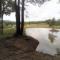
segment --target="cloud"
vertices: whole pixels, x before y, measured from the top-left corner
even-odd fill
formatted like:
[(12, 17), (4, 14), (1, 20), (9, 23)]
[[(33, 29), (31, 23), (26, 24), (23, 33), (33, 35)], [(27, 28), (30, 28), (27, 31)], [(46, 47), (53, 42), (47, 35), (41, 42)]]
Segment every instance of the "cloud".
[(31, 4), (30, 3), (27, 9), (30, 21), (35, 20), (43, 20), (55, 17), (57, 19), (59, 19), (60, 17), (60, 12), (59, 14), (60, 10), (60, 3), (59, 5), (58, 0), (50, 0), (52, 1), (48, 1), (44, 3), (44, 4), (39, 7), (37, 5), (35, 6)]
[(15, 12), (14, 12), (9, 15), (5, 15), (4, 13), (3, 17), (3, 20), (15, 21), (16, 21), (15, 14)]
[[(47, 1), (39, 7), (37, 6), (39, 5), (34, 5), (30, 3), (25, 3), (29, 6), (26, 7), (25, 14), (25, 21), (39, 21), (53, 18), (54, 16), (57, 20), (58, 19), (60, 18), (60, 7), (59, 0), (49, 0), (51, 1)], [(14, 16), (15, 18), (14, 13), (12, 13), (10, 17), (6, 16), (3, 18), (6, 19), (10, 18), (11, 21), (12, 19), (15, 20)], [(27, 14), (29, 17), (26, 17)], [(26, 12), (27, 12), (27, 13), (26, 14)]]

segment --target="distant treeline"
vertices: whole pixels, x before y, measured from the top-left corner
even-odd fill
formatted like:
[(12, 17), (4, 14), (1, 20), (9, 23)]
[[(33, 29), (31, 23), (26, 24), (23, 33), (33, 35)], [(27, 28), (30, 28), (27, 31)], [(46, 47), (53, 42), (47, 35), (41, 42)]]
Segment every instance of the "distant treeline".
[(3, 24), (15, 24), (17, 22), (11, 21), (3, 21)]
[(55, 25), (60, 25), (60, 19), (59, 21), (55, 21)]
[(47, 23), (44, 21), (32, 21), (30, 22), (25, 22), (25, 24), (36, 24), (39, 23), (37, 24), (43, 23)]
[[(58, 20), (49, 20), (41, 21), (37, 21), (25, 22), (25, 24), (37, 24), (44, 23), (49, 24), (49, 23), (53, 24), (54, 22), (54, 25), (60, 25), (60, 19)], [(16, 25), (16, 22), (12, 21), (10, 21), (6, 20), (8, 21), (3, 21), (3, 25)]]
[(39, 24), (43, 23), (50, 24), (50, 22), (53, 26), (53, 24), (56, 25), (60, 25), (60, 20), (55, 21), (54, 19), (54, 21), (50, 20), (51, 21), (48, 20), (44, 20), (46, 21), (41, 21), (29, 22), (25, 22), (25, 24)]
[(60, 19), (58, 20), (53, 19), (51, 20), (46, 20), (45, 22), (50, 25), (56, 25), (56, 26), (60, 25)]

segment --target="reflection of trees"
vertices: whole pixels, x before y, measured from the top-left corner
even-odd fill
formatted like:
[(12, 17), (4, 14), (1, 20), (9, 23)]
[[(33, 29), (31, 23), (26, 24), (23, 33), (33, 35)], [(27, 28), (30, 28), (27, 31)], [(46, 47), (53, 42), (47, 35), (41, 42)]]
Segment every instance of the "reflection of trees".
[(51, 43), (53, 43), (55, 39), (57, 36), (52, 33), (50, 33), (49, 32), (48, 37)]
[(57, 36), (57, 35), (53, 33), (55, 33), (59, 32), (59, 31), (52, 28), (53, 29), (49, 31), (51, 32), (48, 34), (48, 39), (49, 39), (51, 43), (53, 43), (55, 39)]
[[(48, 38), (52, 44), (53, 42), (54, 44), (55, 38), (57, 38), (57, 35), (55, 34), (53, 34), (58, 32), (60, 31), (52, 28), (53, 29), (49, 31), (51, 32), (48, 34)], [(55, 55), (60, 55), (60, 48), (56, 48), (56, 49), (57, 54)]]
[(58, 55), (60, 55), (60, 48), (56, 48), (57, 54)]
[(57, 36), (58, 35), (53, 34), (58, 32), (60, 31), (54, 28), (54, 24), (53, 23), (52, 29), (49, 31), (52, 33), (49, 33), (49, 37), (48, 37), (51, 42), (52, 43), (53, 43), (55, 39)]

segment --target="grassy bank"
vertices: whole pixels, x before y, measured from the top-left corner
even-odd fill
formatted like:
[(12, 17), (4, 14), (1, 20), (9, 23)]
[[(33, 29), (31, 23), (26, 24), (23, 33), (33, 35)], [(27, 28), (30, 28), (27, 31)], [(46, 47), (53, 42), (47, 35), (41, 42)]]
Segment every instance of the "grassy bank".
[[(6, 23), (5, 25), (4, 23), (3, 34), (0, 34), (0, 38), (3, 37), (8, 37), (13, 35), (16, 31), (16, 27), (15, 23), (9, 24)], [(48, 26), (50, 25), (46, 23), (36, 22), (25, 22), (24, 27), (24, 29), (29, 28), (52, 28), (52, 26)], [(55, 30), (56, 29), (60, 29), (60, 25), (54, 25)]]

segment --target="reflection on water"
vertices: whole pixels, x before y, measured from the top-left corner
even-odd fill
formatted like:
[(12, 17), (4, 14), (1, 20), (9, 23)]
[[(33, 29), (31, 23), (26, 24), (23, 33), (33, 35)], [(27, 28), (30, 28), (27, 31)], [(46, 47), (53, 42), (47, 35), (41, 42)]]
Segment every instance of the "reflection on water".
[(51, 43), (53, 43), (55, 39), (56, 36), (52, 33), (50, 33), (49, 32), (48, 37)]
[(53, 33), (57, 33), (59, 31), (57, 30), (50, 30), (50, 33), (48, 34), (48, 38), (52, 44), (54, 41), (56, 37), (57, 39), (57, 35)]
[(26, 30), (26, 34), (33, 37), (39, 41), (39, 44), (37, 48), (36, 47), (36, 51), (42, 52), (45, 53), (52, 55), (54, 55), (60, 53), (60, 29), (56, 30), (54, 30), (54, 31), (49, 28), (50, 29), (46, 28), (29, 28), (27, 29)]
[(57, 55), (60, 55), (60, 48), (56, 48), (57, 52)]

